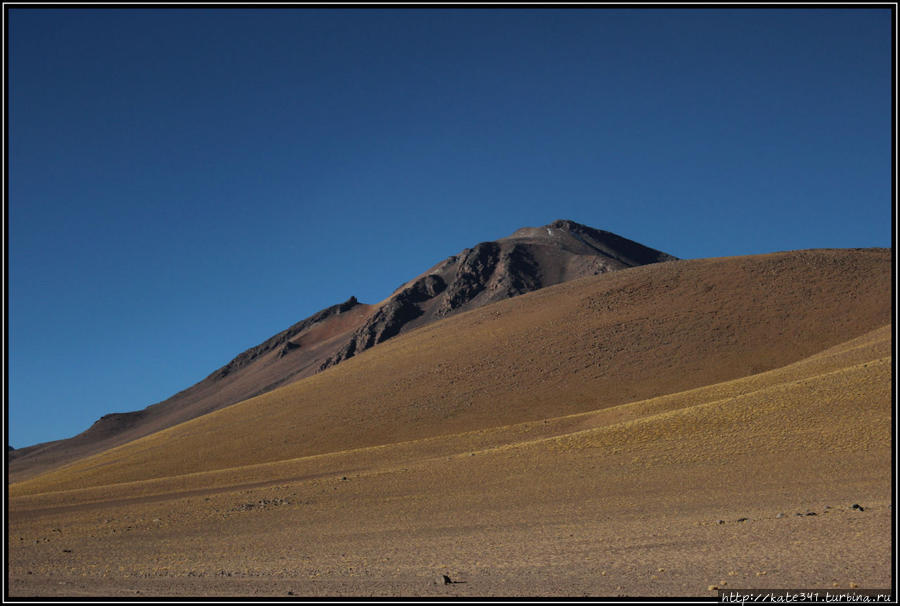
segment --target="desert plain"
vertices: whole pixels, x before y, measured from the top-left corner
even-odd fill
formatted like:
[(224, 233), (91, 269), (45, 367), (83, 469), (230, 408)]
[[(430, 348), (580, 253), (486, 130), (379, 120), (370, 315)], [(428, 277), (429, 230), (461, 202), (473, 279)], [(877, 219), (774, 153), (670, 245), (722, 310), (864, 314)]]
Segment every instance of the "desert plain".
[(270, 597), (715, 596), (717, 588), (879, 589), (892, 587), (892, 251), (884, 249), (802, 251), (658, 263), (573, 280), (461, 313), (401, 334), (334, 367), (258, 396), (49, 470), (8, 475), (7, 596), (266, 596)]

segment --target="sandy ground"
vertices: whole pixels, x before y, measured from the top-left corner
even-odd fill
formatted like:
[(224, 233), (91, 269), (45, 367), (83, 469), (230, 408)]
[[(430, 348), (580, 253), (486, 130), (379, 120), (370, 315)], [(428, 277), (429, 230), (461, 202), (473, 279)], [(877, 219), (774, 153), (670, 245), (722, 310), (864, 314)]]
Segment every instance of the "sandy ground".
[[(811, 588), (890, 587), (890, 518), (885, 504), (861, 498), (867, 505), (863, 513), (838, 505), (813, 517), (794, 517), (794, 509), (806, 513), (807, 507), (783, 507), (791, 515), (777, 520), (775, 509), (764, 511), (714, 509), (682, 512), (634, 511), (624, 514), (569, 515), (560, 509), (541, 521), (503, 521), (487, 516), (465, 524), (403, 525), (385, 520), (346, 528), (315, 528), (316, 515), (302, 515), (303, 505), (290, 506), (292, 513), (255, 513), (261, 520), (217, 523), (218, 537), (209, 531), (215, 526), (185, 528), (176, 522), (150, 523), (142, 509), (99, 510), (94, 513), (115, 517), (96, 532), (123, 534), (116, 540), (32, 526), (17, 529), (32, 544), (12, 549), (10, 596), (177, 596), (181, 595), (254, 596), (387, 596), (711, 596), (710, 585), (739, 589), (781, 587)], [(168, 508), (168, 521), (185, 511), (177, 505)], [(272, 525), (287, 526), (277, 533), (257, 531)], [(437, 584), (442, 573), (461, 583)]]
[[(699, 483), (703, 476), (725, 472), (706, 465), (661, 466), (637, 478), (622, 461), (595, 461), (579, 452), (539, 462), (529, 453), (475, 454), (390, 472), (336, 477), (172, 500), (137, 499), (125, 505), (87, 504), (59, 514), (46, 510), (17, 515), (9, 530), (10, 596), (170, 595), (367, 596), (612, 596), (711, 595), (709, 585), (734, 588), (805, 587), (890, 587), (890, 488), (874, 474), (836, 485), (820, 481), (792, 482), (789, 473), (748, 486), (746, 468)], [(436, 584), (442, 574), (463, 582), (451, 585)], [(552, 465), (566, 467), (554, 480), (548, 480)], [(671, 494), (683, 482), (687, 490)], [(865, 511), (851, 509), (858, 502)]]

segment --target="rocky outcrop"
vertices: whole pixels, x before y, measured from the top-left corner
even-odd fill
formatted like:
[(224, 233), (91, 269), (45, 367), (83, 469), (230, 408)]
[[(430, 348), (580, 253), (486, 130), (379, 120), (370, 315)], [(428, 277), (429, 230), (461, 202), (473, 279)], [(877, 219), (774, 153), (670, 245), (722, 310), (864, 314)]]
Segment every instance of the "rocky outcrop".
[(499, 259), (500, 246), (495, 242), (484, 242), (464, 251), (457, 265), (455, 276), (442, 301), (438, 308), (437, 315), (443, 317), (466, 304), (485, 289), (488, 280), (495, 270)]
[(358, 353), (398, 334), (405, 325), (423, 314), (423, 310), (418, 304), (436, 297), (446, 289), (445, 281), (438, 275), (431, 274), (417, 280), (393, 295), (388, 302), (376, 311), (365, 324), (354, 332), (347, 344), (332, 356), (322, 362), (318, 370), (323, 370), (353, 356)]
[(516, 244), (503, 253), (500, 265), (501, 272), (497, 282), (497, 289), (504, 299), (543, 288), (542, 277), (542, 272), (538, 262), (526, 246)]

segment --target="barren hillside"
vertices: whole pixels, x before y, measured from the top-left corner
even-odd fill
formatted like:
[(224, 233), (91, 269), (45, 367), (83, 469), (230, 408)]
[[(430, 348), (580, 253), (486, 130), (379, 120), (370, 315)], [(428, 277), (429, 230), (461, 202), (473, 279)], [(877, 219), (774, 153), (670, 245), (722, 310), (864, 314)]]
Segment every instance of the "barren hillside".
[(8, 548), (10, 595), (217, 596), (715, 596), (715, 588), (806, 588), (835, 591), (891, 587), (891, 341), (890, 250), (819, 250), (654, 265), (578, 280), (448, 318), (392, 340), (323, 373), (10, 487)]
[(323, 373), (157, 433), (10, 488), (16, 494), (51, 488), (70, 488), (161, 477), (242, 466), (488, 428), (599, 409), (709, 385), (781, 367), (888, 323), (890, 319), (890, 253), (886, 250), (816, 250), (758, 256), (685, 261), (650, 265), (573, 281), (445, 319), (392, 340)]

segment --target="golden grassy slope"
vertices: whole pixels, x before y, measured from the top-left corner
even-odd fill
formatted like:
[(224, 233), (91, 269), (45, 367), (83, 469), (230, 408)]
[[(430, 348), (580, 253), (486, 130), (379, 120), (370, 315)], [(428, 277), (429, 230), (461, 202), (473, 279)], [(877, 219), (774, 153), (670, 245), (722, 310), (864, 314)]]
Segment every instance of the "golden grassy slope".
[[(823, 589), (890, 586), (891, 325), (886, 325), (780, 369), (599, 411), (402, 444), (194, 475), (62, 493), (47, 493), (11, 499), (9, 544), (11, 595), (288, 595), (416, 595), (439, 596), (536, 595), (712, 595), (708, 586), (744, 588), (802, 587)], [(432, 582), (444, 572), (467, 583), (446, 587)], [(864, 503), (865, 513), (849, 508), (855, 502)]]
[[(757, 450), (759, 445), (774, 449), (773, 440), (784, 442), (774, 453), (809, 448), (807, 442), (796, 442), (792, 427), (802, 425), (801, 433), (832, 453), (865, 451), (874, 434), (879, 436), (879, 447), (889, 446), (889, 405), (889, 381), (870, 376), (876, 369), (882, 376), (891, 359), (891, 325), (887, 325), (790, 365), (767, 372), (704, 387), (584, 413), (412, 441), (193, 474), (94, 487), (18, 496), (10, 503), (13, 510), (30, 511), (64, 501), (67, 506), (115, 500), (124, 501), (159, 495), (179, 495), (234, 490), (238, 487), (272, 485), (286, 481), (343, 473), (381, 471), (428, 460), (441, 460), (448, 455), (495, 452), (534, 446), (565, 452), (622, 442), (623, 446), (610, 446), (610, 454), (638, 451), (674, 440), (681, 446), (691, 435), (720, 432), (730, 449)], [(813, 386), (830, 385), (847, 378), (870, 381), (855, 393), (849, 388), (844, 390), (844, 405), (827, 407), (821, 395), (814, 409), (808, 408), (816, 391)], [(762, 431), (745, 421), (736, 422), (733, 417), (746, 407), (754, 407), (752, 417), (771, 421)], [(694, 452), (680, 448), (680, 457), (709, 458), (714, 450), (725, 447), (715, 440)], [(684, 431), (663, 435), (657, 430), (649, 438), (645, 428), (663, 423), (669, 430), (676, 421)], [(717, 414), (693, 431), (684, 421), (699, 415), (709, 417), (712, 411)], [(828, 436), (840, 438), (829, 442)]]
[(778, 368), (890, 322), (890, 250), (808, 250), (759, 256), (683, 261), (640, 267), (563, 284), (460, 315), (393, 339), (327, 372), (83, 460), (62, 469), (10, 486), (12, 496), (133, 481), (251, 465), (553, 418), (671, 394)]

